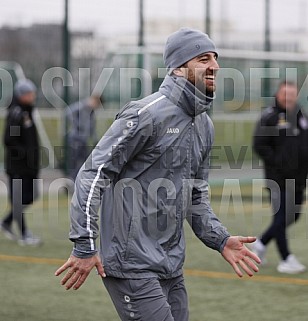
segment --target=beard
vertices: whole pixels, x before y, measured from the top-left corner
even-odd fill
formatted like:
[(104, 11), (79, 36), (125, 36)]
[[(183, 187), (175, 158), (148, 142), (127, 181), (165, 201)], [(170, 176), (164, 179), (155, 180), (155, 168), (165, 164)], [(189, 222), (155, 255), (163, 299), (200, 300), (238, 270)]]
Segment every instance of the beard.
[(197, 75), (191, 70), (189, 70), (188, 73), (188, 81), (189, 81), (202, 93), (207, 96), (213, 96), (214, 93), (216, 89), (215, 79), (211, 80), (207, 80), (206, 77), (209, 76), (213, 76), (213, 74), (206, 75), (208, 74), (204, 73)]
[(214, 84), (208, 85), (205, 80), (205, 82), (201, 81), (196, 81), (195, 83), (195, 87), (205, 95), (208, 96), (213, 96), (214, 93), (216, 89), (216, 85)]

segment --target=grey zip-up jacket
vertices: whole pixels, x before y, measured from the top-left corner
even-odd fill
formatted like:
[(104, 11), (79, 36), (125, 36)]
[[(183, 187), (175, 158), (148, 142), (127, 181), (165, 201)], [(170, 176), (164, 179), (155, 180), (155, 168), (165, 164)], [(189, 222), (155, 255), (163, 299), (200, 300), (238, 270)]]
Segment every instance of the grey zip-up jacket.
[(95, 241), (99, 233), (98, 220), (99, 216), (98, 212), (101, 204), (100, 227), (100, 252), (107, 276), (123, 278), (143, 278), (147, 277), (172, 278), (181, 274), (185, 256), (185, 244), (183, 223), (186, 218), (197, 237), (207, 246), (221, 252), (229, 235), (213, 212), (208, 200), (208, 182), (209, 156), (214, 134), (213, 124), (205, 112), (210, 106), (212, 98), (206, 97), (182, 77), (166, 76), (159, 91), (139, 101), (129, 103), (120, 111), (111, 127), (102, 138), (78, 174), (71, 209), (71, 226), (70, 239), (75, 243), (73, 255), (82, 258), (90, 257), (97, 252)]

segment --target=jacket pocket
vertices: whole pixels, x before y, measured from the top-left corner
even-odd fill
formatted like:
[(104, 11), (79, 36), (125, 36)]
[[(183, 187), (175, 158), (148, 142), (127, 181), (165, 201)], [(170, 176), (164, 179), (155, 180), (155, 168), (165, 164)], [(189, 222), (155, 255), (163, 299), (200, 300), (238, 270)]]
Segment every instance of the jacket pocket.
[(140, 215), (137, 211), (135, 214), (134, 212), (129, 226), (127, 240), (127, 242), (124, 257), (125, 260), (129, 260), (128, 259), (132, 251), (132, 249), (134, 245), (135, 239), (137, 236), (138, 231), (138, 227), (140, 227)]

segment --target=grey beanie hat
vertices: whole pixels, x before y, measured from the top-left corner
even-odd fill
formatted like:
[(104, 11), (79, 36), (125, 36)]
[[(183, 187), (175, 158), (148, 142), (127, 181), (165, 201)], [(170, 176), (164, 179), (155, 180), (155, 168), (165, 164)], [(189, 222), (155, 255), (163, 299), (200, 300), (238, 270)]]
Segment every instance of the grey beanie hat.
[(27, 79), (22, 79), (17, 81), (14, 87), (14, 94), (16, 98), (19, 98), (24, 95), (30, 92), (36, 92), (37, 89), (35, 85), (31, 80)]
[(209, 52), (215, 52), (218, 56), (217, 50), (215, 45), (208, 35), (198, 30), (187, 28), (182, 28), (177, 31), (169, 36), (166, 43), (163, 57), (165, 65), (169, 72), (176, 68), (181, 66), (190, 60), (204, 53)]

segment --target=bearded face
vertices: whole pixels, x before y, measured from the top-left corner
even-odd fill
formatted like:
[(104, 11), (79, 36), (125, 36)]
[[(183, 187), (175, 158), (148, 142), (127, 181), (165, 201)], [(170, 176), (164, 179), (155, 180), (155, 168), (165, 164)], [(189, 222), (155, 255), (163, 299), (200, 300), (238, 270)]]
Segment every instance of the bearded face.
[(184, 73), (184, 77), (194, 85), (200, 91), (205, 94), (213, 94), (216, 89), (216, 75), (219, 68), (217, 61), (217, 55), (214, 53), (206, 53), (193, 59), (189, 61), (183, 66), (185, 69)]

